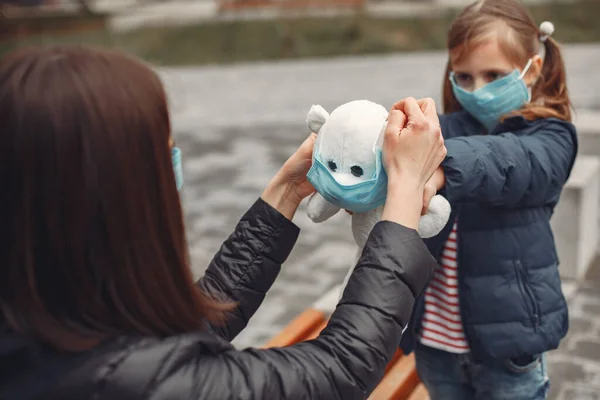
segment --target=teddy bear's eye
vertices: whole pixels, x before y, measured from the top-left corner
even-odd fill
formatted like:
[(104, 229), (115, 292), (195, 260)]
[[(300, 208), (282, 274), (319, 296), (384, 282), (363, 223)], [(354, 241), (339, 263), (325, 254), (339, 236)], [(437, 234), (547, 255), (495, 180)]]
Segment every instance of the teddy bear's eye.
[(328, 164), (329, 169), (333, 172), (336, 172), (337, 168), (337, 164), (333, 161), (329, 161)]
[(363, 174), (364, 173), (362, 168), (359, 166), (352, 166), (351, 169), (351, 173), (356, 177), (361, 177)]

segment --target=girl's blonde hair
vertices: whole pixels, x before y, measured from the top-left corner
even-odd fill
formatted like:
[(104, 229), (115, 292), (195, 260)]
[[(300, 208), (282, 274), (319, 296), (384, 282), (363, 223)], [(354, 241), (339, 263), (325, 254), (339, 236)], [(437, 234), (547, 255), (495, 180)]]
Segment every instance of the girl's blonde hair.
[(518, 0), (480, 0), (467, 7), (459, 14), (450, 27), (447, 46), (449, 51), (449, 57), (443, 87), (443, 104), (445, 113), (463, 110), (461, 106), (454, 95), (448, 75), (452, 70), (451, 59), (459, 59), (476, 47), (493, 38), (497, 38), (501, 49), (508, 58), (516, 64), (524, 66), (530, 58), (545, 50), (544, 64), (539, 78), (532, 88), (532, 98), (530, 103), (510, 115), (521, 115), (529, 120), (553, 117), (571, 122), (571, 104), (566, 85), (566, 72), (559, 44), (549, 36), (545, 41), (539, 40), (543, 35), (526, 8)]

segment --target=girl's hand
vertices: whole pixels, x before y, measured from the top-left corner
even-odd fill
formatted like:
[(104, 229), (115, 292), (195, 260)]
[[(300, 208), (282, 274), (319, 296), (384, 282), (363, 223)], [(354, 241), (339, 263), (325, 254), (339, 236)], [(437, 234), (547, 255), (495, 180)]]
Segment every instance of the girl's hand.
[(306, 139), (298, 149), (285, 163), (268, 185), (262, 196), (263, 200), (275, 208), (290, 220), (292, 219), (299, 205), (303, 199), (313, 193), (315, 189), (305, 177), (312, 165), (312, 155), (314, 142), (317, 135), (313, 133)]
[(429, 207), (430, 202), (433, 196), (435, 196), (445, 185), (445, 176), (442, 167), (438, 167), (432, 176), (426, 184), (423, 195), (423, 203), (421, 215), (425, 215)]
[(423, 209), (425, 186), (441, 163), (446, 155), (446, 150), (442, 136), (434, 101), (430, 98), (418, 101), (413, 98), (408, 98), (395, 104), (388, 118), (388, 124), (385, 131), (383, 150), (384, 165), (388, 176), (388, 193), (382, 219), (390, 220), (417, 230), (420, 214)]

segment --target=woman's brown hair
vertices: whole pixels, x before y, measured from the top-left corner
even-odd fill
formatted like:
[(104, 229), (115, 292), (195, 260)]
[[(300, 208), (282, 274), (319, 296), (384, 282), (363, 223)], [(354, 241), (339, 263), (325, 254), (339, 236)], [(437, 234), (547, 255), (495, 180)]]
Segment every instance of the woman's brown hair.
[(157, 75), (141, 62), (120, 52), (73, 47), (25, 48), (6, 55), (0, 62), (0, 220), (0, 312), (13, 328), (62, 349), (73, 350), (119, 335), (142, 335), (163, 336), (203, 329), (205, 323), (221, 321), (228, 306), (215, 302), (194, 284), (189, 265), (181, 205), (174, 178), (169, 145), (170, 123), (165, 92)]
[[(495, 37), (499, 40), (500, 47), (508, 58), (515, 64), (524, 66), (530, 58), (543, 51), (545, 56), (541, 74), (532, 89), (532, 98), (530, 103), (511, 115), (519, 114), (530, 120), (553, 117), (571, 122), (571, 104), (566, 85), (566, 71), (560, 48), (557, 42), (549, 36), (545, 42), (540, 41), (542, 33), (525, 7), (517, 0), (480, 0), (465, 8), (452, 23), (449, 32), (447, 46), (450, 54), (444, 78), (443, 89), (443, 104), (445, 113), (463, 110), (461, 106), (454, 95), (448, 76), (452, 69), (451, 58), (458, 59), (479, 45)], [(545, 46), (544, 50), (539, 46)]]

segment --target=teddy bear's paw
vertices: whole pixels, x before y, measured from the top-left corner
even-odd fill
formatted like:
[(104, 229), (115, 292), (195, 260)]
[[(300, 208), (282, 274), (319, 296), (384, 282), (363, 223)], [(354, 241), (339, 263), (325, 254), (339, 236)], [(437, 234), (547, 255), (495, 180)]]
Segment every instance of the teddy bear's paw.
[(314, 193), (309, 199), (307, 206), (307, 214), (312, 221), (316, 223), (322, 222), (330, 218), (338, 212), (340, 208), (330, 203), (317, 193)]
[(444, 227), (449, 217), (451, 212), (451, 208), (450, 204), (445, 197), (440, 195), (436, 195), (431, 198), (428, 213), (435, 214), (446, 218), (446, 221), (444, 223)]
[(435, 236), (441, 232), (441, 231), (446, 225), (450, 217), (451, 207), (448, 201), (442, 196), (436, 194), (431, 200), (427, 213), (421, 217), (418, 230), (419, 234), (422, 238), (429, 238)]

